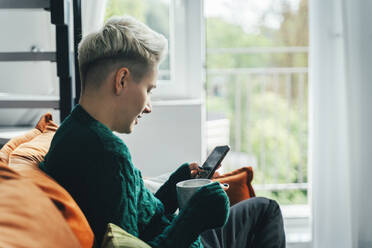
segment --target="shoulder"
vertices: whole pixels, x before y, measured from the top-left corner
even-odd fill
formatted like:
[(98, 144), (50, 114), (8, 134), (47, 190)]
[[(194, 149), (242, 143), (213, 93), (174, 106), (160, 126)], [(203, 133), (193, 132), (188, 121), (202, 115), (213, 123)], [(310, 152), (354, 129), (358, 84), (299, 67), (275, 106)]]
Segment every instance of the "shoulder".
[(127, 146), (121, 139), (105, 126), (97, 121), (84, 122), (74, 118), (67, 118), (62, 124), (55, 134), (48, 153), (45, 159), (46, 164), (67, 163), (76, 168), (88, 167), (92, 169), (103, 164), (107, 168), (111, 167), (115, 171), (124, 168), (129, 169), (128, 173), (133, 171), (130, 170), (133, 168), (131, 155)]
[(104, 150), (104, 145), (99, 136), (92, 127), (82, 125), (81, 123), (77, 122), (72, 119), (68, 119), (61, 124), (54, 136), (51, 145), (49, 153), (59, 152), (57, 151), (66, 152), (83, 153), (88, 152), (88, 153), (100, 151)]
[(109, 129), (105, 126), (99, 122), (94, 122), (96, 123), (92, 123), (89, 127), (89, 132), (90, 130), (93, 134), (94, 132), (95, 137), (104, 148), (106, 152), (111, 154), (114, 156), (123, 156), (127, 157), (128, 155), (130, 158), (130, 153), (128, 148), (124, 141), (116, 135)]
[(77, 120), (73, 118), (67, 118), (61, 125), (58, 129), (53, 139), (52, 144), (66, 144), (69, 146), (81, 146), (81, 148), (89, 147), (90, 148), (96, 147), (108, 153), (120, 155), (121, 154), (129, 154), (129, 150), (126, 144), (117, 136), (114, 133), (101, 123), (97, 121), (88, 122), (84, 122)]

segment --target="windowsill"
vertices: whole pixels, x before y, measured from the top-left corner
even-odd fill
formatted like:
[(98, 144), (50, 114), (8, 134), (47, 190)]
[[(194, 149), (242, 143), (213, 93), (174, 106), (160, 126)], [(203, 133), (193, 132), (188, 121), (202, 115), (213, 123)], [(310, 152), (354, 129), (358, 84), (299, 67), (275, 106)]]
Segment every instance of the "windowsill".
[(281, 208), (283, 216), (286, 235), (287, 247), (295, 248), (310, 247), (312, 238), (311, 235), (310, 214), (310, 209), (309, 205), (282, 205)]
[(192, 105), (200, 105), (204, 102), (200, 99), (181, 98), (153, 98), (151, 102), (152, 105), (155, 106), (173, 106)]

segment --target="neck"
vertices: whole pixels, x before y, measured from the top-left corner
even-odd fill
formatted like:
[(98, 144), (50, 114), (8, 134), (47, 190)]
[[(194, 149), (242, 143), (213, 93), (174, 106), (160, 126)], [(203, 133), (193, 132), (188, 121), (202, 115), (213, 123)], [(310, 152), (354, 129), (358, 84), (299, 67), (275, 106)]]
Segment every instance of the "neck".
[(113, 121), (111, 117), (111, 113), (112, 109), (109, 103), (109, 101), (106, 101), (104, 97), (97, 94), (87, 93), (83, 93), (79, 101), (79, 103), (84, 109), (86, 111), (95, 119), (105, 125), (111, 130), (112, 130), (113, 124), (112, 126)]

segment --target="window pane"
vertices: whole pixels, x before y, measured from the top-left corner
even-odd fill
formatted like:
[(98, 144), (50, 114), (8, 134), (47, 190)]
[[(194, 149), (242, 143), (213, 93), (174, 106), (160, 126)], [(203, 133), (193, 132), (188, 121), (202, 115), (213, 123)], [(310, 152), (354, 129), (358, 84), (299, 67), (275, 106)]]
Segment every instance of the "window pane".
[(211, 150), (216, 145), (230, 143), (232, 149), (224, 163), (225, 170), (232, 170), (246, 164), (254, 167), (256, 189), (259, 195), (265, 195), (277, 200), (282, 204), (307, 204), (307, 125), (307, 101), (308, 91), (307, 68), (308, 44), (307, 0), (205, 0), (207, 55), (207, 110), (208, 118), (207, 141)]
[[(137, 1), (129, 0), (108, 0), (105, 16), (105, 20), (112, 16), (130, 15), (146, 24), (151, 28), (156, 31), (162, 34), (167, 38), (169, 43), (171, 42), (170, 37), (170, 21), (169, 14), (170, 0), (135, 0)], [(159, 75), (159, 80), (170, 80), (170, 69), (171, 69), (169, 52), (160, 66)]]

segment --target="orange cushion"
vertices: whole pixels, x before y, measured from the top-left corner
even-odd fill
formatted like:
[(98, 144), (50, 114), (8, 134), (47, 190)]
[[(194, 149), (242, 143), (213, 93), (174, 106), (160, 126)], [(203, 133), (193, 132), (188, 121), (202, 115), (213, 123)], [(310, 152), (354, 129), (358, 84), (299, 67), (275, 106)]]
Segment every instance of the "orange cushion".
[(62, 216), (52, 203), (38, 187), (23, 178), (12, 169), (2, 163), (0, 167), (0, 247), (62, 247), (81, 247), (79, 242)]
[(1, 162), (6, 165), (8, 165), (9, 159), (10, 154), (21, 144), (27, 142), (31, 140), (38, 135), (41, 134), (41, 131), (35, 128), (29, 131), (25, 134), (24, 135), (13, 138), (4, 145), (0, 150), (0, 162)]
[(19, 164), (13, 164), (16, 166), (14, 168), (12, 163), (9, 165), (23, 177), (25, 181), (32, 183), (40, 188), (44, 193), (55, 205), (58, 208), (68, 224), (78, 239), (82, 247), (92, 247), (94, 242), (94, 235), (85, 216), (77, 204), (67, 191), (61, 186), (51, 178), (39, 169), (37, 169), (30, 167), (23, 167)]
[(31, 166), (36, 169), (41, 161), (43, 161), (45, 156), (49, 149), (51, 141), (55, 133), (56, 132), (46, 131), (37, 136), (31, 140), (20, 145), (10, 154), (9, 159), (9, 165), (13, 164), (18, 164), (26, 166)]
[(92, 247), (94, 240), (94, 235), (85, 216), (77, 204), (66, 190), (55, 181), (38, 168), (39, 163), (44, 160), (44, 158), (49, 149), (51, 141), (58, 127), (52, 120), (51, 114), (46, 114), (41, 119), (37, 126), (43, 132), (29, 141), (23, 143), (13, 150), (9, 157), (9, 166), (19, 173), (25, 180), (39, 187), (56, 206), (60, 211), (79, 241), (82, 247)]
[(230, 201), (231, 206), (239, 202), (255, 196), (254, 190), (251, 184), (253, 177), (253, 172), (252, 167), (244, 167), (239, 169), (238, 169), (220, 176), (214, 177), (213, 180), (221, 183), (225, 183), (229, 184), (229, 188), (226, 191)]
[(55, 131), (59, 127), (54, 123), (52, 121), (52, 115), (49, 113), (47, 113), (41, 117), (35, 128), (29, 131), (23, 135), (13, 138), (3, 146), (0, 150), (0, 162), (2, 162), (7, 165), (9, 162), (9, 157), (12, 152), (20, 145), (31, 140), (40, 134), (44, 131)]

